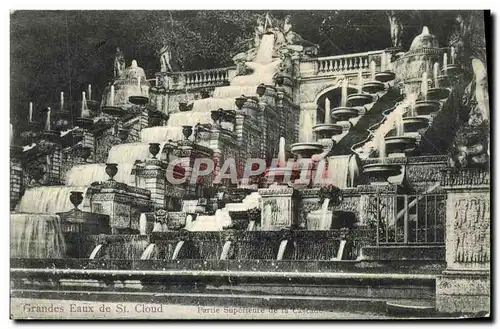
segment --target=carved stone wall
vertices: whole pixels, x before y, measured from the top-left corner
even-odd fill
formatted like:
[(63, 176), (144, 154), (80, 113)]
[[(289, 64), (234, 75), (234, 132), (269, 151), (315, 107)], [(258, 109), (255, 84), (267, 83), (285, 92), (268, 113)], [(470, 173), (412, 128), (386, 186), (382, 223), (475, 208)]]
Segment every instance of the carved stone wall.
[(283, 186), (271, 186), (271, 188), (265, 189), (259, 189), (259, 193), (262, 197), (261, 216), (262, 220), (261, 229), (271, 231), (278, 231), (284, 229), (289, 229), (295, 226), (297, 217), (296, 214), (296, 204), (293, 194), (294, 190), (285, 185)]

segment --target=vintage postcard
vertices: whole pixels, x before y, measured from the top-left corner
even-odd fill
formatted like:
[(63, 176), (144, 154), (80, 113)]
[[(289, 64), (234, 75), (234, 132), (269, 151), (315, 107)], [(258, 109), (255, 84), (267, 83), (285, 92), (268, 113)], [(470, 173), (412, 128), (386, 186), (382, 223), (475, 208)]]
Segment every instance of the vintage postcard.
[(490, 12), (486, 11), (353, 10), (281, 11), (250, 10), (150, 11), (19, 11), (10, 14), (10, 209), (10, 313), (12, 319), (383, 319), (490, 318), (490, 237), (490, 100), (488, 86)]

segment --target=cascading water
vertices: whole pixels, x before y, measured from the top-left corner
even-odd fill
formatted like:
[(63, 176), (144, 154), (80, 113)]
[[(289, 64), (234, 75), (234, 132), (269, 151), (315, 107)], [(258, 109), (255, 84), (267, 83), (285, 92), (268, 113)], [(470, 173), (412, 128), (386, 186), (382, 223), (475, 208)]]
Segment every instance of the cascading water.
[(288, 243), (288, 240), (282, 240), (280, 243), (278, 251), (276, 260), (282, 260)]
[[(73, 186), (88, 186), (94, 182), (100, 182), (108, 180), (109, 178), (105, 171), (106, 164), (86, 164), (72, 167), (66, 176), (66, 185)], [(114, 178), (115, 181), (131, 185), (135, 185), (135, 178), (132, 174), (132, 170), (135, 164), (127, 163), (118, 163), (118, 171)]]
[(17, 207), (16, 212), (30, 214), (55, 214), (59, 212), (64, 212), (69, 211), (74, 208), (69, 197), (71, 191), (77, 191), (81, 192), (85, 195), (88, 187), (76, 186), (42, 186), (40, 187), (34, 187), (26, 190)]
[(220, 258), (220, 260), (227, 260), (228, 255), (230, 250), (231, 245), (231, 241), (226, 241), (224, 245), (223, 246)]
[(313, 128), (314, 124), (310, 114), (308, 112), (310, 111), (301, 111), (300, 115), (304, 118), (300, 120), (301, 124), (299, 131), (299, 142), (309, 143), (314, 141)]
[(110, 163), (133, 163), (137, 160), (144, 161), (150, 157), (149, 147), (148, 143), (137, 142), (135, 143), (120, 144), (112, 147), (109, 152), (107, 162)]
[(403, 136), (404, 134), (404, 128), (403, 117), (401, 113), (397, 113), (395, 116), (395, 120), (396, 136)]
[(343, 188), (347, 187), (347, 183), (349, 174), (351, 155), (344, 155), (342, 156), (336, 156), (328, 157), (327, 162), (328, 160), (327, 176), (324, 181), (326, 185), (333, 185), (338, 187)]
[(326, 124), (330, 124), (331, 122), (331, 114), (330, 116), (331, 111), (331, 107), (329, 98), (325, 98), (325, 105), (324, 112), (325, 110), (324, 123)]
[(11, 238), (10, 249), (12, 258), (65, 258), (66, 247), (61, 226), (61, 220), (59, 216), (55, 215), (25, 214), (11, 214)]
[(99, 253), (103, 246), (104, 245), (100, 244), (96, 246), (92, 251), (89, 257), (89, 259), (95, 259)]
[(328, 214), (330, 214), (330, 223), (328, 224), (331, 224), (331, 212), (328, 211), (328, 208), (330, 200), (329, 198), (325, 198), (325, 199), (323, 202), (321, 209), (321, 219), (320, 224), (321, 222), (321, 228), (326, 229), (327, 219)]
[(140, 258), (142, 260), (147, 260), (151, 259), (151, 257), (154, 251), (154, 249), (156, 245), (153, 243), (152, 243), (148, 245), (142, 254)]
[(184, 245), (184, 241), (180, 240), (176, 245), (172, 256), (172, 260), (177, 260), (182, 247)]

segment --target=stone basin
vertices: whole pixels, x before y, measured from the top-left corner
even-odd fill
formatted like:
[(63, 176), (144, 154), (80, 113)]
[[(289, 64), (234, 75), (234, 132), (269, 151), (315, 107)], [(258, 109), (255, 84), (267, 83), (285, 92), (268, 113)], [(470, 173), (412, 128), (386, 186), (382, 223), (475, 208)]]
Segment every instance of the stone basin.
[(359, 115), (358, 109), (351, 107), (338, 107), (331, 110), (331, 115), (332, 119), (339, 121), (346, 121)]
[(448, 98), (450, 94), (450, 90), (446, 88), (432, 88), (428, 90), (427, 95), (427, 99), (430, 100), (439, 100), (443, 99)]
[(437, 77), (438, 85), (442, 88), (446, 88), (451, 87), (451, 81), (449, 76), (445, 75), (440, 75)]
[(451, 76), (455, 76), (459, 74), (462, 70), (459, 64), (449, 64), (441, 70), (446, 75)]
[(391, 81), (395, 79), (395, 73), (390, 71), (385, 71), (381, 72), (377, 72), (375, 75), (375, 80), (381, 82), (386, 82)]
[[(299, 155), (303, 158), (311, 158), (313, 155), (318, 154), (323, 152), (323, 147), (321, 143), (317, 142), (304, 142), (300, 143), (295, 143), (290, 146), (292, 154), (293, 153)], [(275, 168), (278, 169), (284, 169), (282, 168)]]
[(342, 126), (335, 124), (327, 124), (323, 123), (325, 124), (319, 124), (313, 127), (313, 132), (315, 132), (319, 139), (327, 138), (331, 138), (333, 136), (341, 134), (343, 130)]
[(362, 91), (372, 94), (382, 91), (386, 88), (385, 87), (383, 83), (379, 81), (369, 81), (365, 83), (364, 82), (362, 89)]
[(93, 125), (93, 120), (88, 118), (78, 117), (74, 119), (74, 125), (76, 125), (84, 129), (90, 129)]
[(52, 142), (56, 143), (60, 141), (61, 137), (60, 133), (59, 131), (51, 130), (45, 130), (41, 132), (41, 136), (43, 140), (44, 139), (50, 142)]
[(401, 167), (398, 165), (381, 163), (369, 164), (363, 166), (363, 172), (372, 178), (376, 181), (381, 182), (386, 182), (389, 177), (394, 176), (401, 174)]
[(424, 116), (413, 116), (411, 117), (407, 117), (403, 118), (404, 131), (407, 132), (416, 132), (421, 129), (427, 128), (429, 124), (429, 118)]
[(440, 102), (435, 100), (422, 100), (416, 102), (414, 108), (415, 111), (418, 116), (424, 115), (428, 115), (430, 114), (438, 111), (440, 107)]
[(363, 106), (365, 105), (373, 102), (373, 96), (369, 94), (359, 93), (355, 93), (357, 94), (352, 94), (347, 97), (347, 103), (351, 106)]
[(126, 112), (122, 107), (112, 106), (105, 106), (103, 107), (102, 108), (102, 112), (110, 115), (120, 117), (126, 114)]
[(416, 145), (416, 141), (415, 137), (403, 136), (395, 136), (391, 137), (387, 137), (385, 138), (386, 148), (388, 154), (395, 153), (403, 153), (414, 150)]
[(129, 98), (129, 102), (136, 105), (144, 105), (148, 103), (149, 102), (149, 98), (144, 96), (130, 96)]

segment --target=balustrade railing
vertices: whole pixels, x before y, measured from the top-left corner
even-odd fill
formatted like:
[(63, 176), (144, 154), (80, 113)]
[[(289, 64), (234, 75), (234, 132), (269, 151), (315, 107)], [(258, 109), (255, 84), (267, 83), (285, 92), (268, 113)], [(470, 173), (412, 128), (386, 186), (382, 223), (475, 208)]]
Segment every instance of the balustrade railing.
[(490, 174), (488, 170), (477, 168), (468, 168), (466, 169), (451, 169), (443, 170), (441, 178), (441, 186), (449, 186), (472, 185), (490, 185)]
[(215, 87), (229, 84), (229, 82), (236, 74), (236, 67), (226, 67), (224, 68), (220, 68), (204, 70), (180, 72), (174, 72), (164, 73), (164, 79), (169, 89), (187, 89), (205, 87)]
[(343, 55), (324, 57), (308, 59), (304, 62), (313, 62), (315, 65), (315, 74), (330, 74), (352, 72), (350, 71), (369, 70), (370, 61), (374, 60), (379, 67), (381, 59), (380, 58), (384, 51), (371, 51), (373, 52), (358, 53)]
[(372, 219), (376, 221), (377, 231), (377, 244), (444, 244), (445, 238), (446, 194), (397, 195), (393, 194), (378, 194), (370, 197), (370, 212)]

